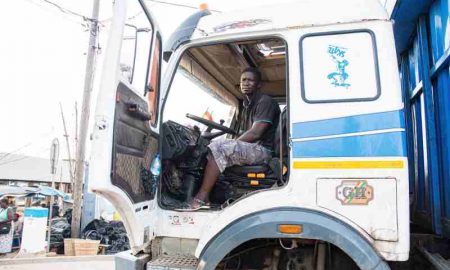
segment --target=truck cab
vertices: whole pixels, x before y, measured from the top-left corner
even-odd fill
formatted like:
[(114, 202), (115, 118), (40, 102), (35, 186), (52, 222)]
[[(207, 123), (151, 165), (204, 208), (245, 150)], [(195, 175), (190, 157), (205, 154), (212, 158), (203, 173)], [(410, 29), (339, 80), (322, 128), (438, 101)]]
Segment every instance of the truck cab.
[[(116, 0), (96, 108), (89, 176), (89, 189), (110, 201), (121, 216), (129, 237), (131, 249), (124, 258), (131, 263), (142, 254), (150, 254), (147, 269), (276, 269), (358, 269), (388, 269), (387, 261), (403, 261), (409, 258), (409, 202), (404, 113), (391, 20), (378, 1), (309, 1), (216, 14), (204, 10), (192, 14), (164, 44), (156, 22), (143, 1)], [(210, 141), (235, 137), (236, 124), (241, 116), (243, 96), (239, 88), (240, 73), (247, 67), (257, 67), (262, 73), (262, 92), (271, 96), (279, 105), (281, 111), (272, 159), (267, 164), (251, 164), (227, 168), (220, 176), (211, 194), (209, 207), (185, 212), (182, 206), (192, 199), (201, 184)], [(162, 61), (167, 61), (165, 72), (161, 72)], [(150, 167), (160, 163), (156, 171)]]

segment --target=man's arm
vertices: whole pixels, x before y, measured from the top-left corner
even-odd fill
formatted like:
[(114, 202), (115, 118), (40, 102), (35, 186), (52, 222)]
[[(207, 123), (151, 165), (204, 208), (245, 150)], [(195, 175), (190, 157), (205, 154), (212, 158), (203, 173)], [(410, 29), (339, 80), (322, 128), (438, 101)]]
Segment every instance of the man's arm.
[(251, 128), (245, 132), (240, 136), (236, 139), (238, 140), (251, 143), (255, 142), (261, 138), (265, 131), (270, 127), (271, 123), (263, 122), (254, 122)]

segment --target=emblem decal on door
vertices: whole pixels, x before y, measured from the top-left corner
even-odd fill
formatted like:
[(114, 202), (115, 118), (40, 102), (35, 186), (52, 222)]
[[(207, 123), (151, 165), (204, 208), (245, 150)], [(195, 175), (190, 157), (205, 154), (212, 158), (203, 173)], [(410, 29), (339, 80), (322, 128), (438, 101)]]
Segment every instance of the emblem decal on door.
[(368, 184), (366, 180), (343, 180), (340, 185), (336, 187), (336, 198), (340, 201), (342, 205), (366, 205), (373, 199), (374, 195), (374, 191), (373, 187)]
[(332, 45), (328, 45), (328, 53), (331, 58), (335, 64), (336, 68), (334, 72), (329, 73), (327, 76), (328, 79), (331, 80), (331, 84), (335, 87), (344, 87), (348, 89), (351, 84), (347, 80), (350, 75), (346, 72), (346, 68), (349, 64), (349, 62), (346, 58), (345, 55), (348, 49), (346, 48)]

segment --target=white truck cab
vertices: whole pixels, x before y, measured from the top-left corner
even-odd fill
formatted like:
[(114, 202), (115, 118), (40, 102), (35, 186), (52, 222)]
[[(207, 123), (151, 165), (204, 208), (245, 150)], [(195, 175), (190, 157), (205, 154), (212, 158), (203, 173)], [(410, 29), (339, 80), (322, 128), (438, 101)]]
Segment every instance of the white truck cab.
[[(388, 269), (387, 261), (407, 261), (409, 250), (409, 199), (404, 114), (391, 21), (378, 0), (314, 0), (211, 15), (206, 9), (194, 14), (163, 44), (157, 25), (143, 1), (116, 0), (96, 109), (89, 177), (89, 189), (110, 201), (121, 215), (129, 237), (131, 249), (127, 256), (132, 261), (143, 253), (150, 254), (146, 269), (325, 269)], [(240, 74), (245, 67), (256, 67), (261, 71), (263, 82), (262, 92), (272, 96), (279, 104), (282, 111), (274, 145), (276, 149), (269, 164), (253, 164), (228, 168), (220, 177), (211, 194), (209, 208), (188, 212), (180, 210), (195, 194), (201, 184), (209, 142), (234, 135), (243, 96), (239, 89)], [(161, 161), (160, 173), (149, 170), (154, 158)], [(168, 61), (165, 73), (161, 78), (161, 61)], [(117, 267), (128, 265), (122, 261)]]

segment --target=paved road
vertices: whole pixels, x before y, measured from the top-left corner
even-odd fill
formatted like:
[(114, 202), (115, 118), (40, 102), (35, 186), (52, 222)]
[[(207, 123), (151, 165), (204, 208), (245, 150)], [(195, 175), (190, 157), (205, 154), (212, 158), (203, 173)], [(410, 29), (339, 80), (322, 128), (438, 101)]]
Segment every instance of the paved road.
[(22, 270), (26, 269), (39, 270), (108, 270), (115, 269), (114, 260), (114, 256), (110, 255), (98, 255), (96, 256), (68, 256), (46, 257), (24, 258), (4, 259), (0, 259), (0, 270)]

